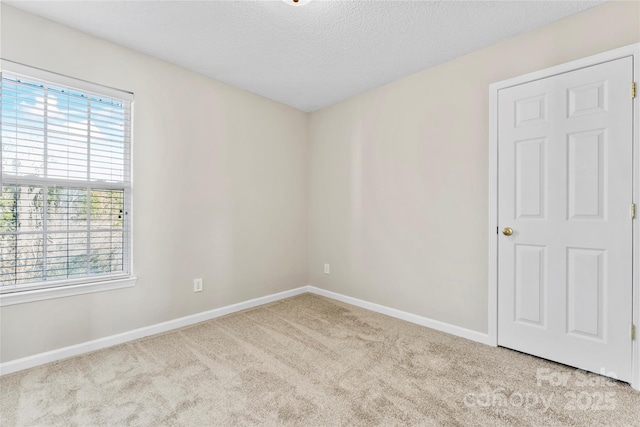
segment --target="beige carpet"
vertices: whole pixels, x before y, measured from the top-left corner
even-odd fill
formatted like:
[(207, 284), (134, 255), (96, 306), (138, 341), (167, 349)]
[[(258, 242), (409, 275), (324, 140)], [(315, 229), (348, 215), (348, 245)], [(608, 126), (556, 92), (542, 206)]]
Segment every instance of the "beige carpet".
[(573, 369), (504, 349), (493, 348), (317, 296), (307, 294), (185, 328), (0, 378), (1, 408), (0, 425), (161, 426), (288, 425), (310, 426), (369, 425), (468, 426), (576, 425), (640, 426), (640, 394), (625, 384), (607, 381), (603, 377), (582, 374)]

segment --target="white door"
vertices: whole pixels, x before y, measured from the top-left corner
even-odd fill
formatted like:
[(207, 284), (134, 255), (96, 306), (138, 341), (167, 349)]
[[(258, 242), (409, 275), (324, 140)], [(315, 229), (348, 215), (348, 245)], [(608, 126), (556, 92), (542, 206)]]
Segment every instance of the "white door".
[(500, 90), (498, 100), (498, 345), (510, 348), (593, 372), (609, 375), (624, 381), (631, 381), (632, 351), (630, 325), (632, 321), (632, 107), (631, 88), (633, 67), (631, 56)]

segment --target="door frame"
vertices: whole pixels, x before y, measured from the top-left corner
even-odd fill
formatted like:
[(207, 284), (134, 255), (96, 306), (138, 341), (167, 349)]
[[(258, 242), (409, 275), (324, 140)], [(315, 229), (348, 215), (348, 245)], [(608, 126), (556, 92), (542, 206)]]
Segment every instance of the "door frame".
[[(629, 56), (633, 57), (633, 74), (636, 84), (637, 94), (633, 102), (633, 202), (640, 208), (640, 42), (563, 64), (491, 84), (489, 88), (489, 226), (488, 230), (489, 246), (488, 269), (488, 341), (491, 346), (498, 346), (498, 220), (498, 95), (499, 90), (518, 85)], [(636, 337), (632, 344), (632, 377), (631, 386), (640, 392), (640, 229), (640, 215), (636, 215), (632, 225), (633, 240), (632, 251), (632, 321), (636, 328)]]

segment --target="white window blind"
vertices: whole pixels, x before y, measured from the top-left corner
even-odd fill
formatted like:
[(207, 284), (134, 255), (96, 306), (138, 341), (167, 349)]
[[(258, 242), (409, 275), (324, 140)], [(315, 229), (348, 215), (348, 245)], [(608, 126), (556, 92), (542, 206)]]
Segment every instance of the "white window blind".
[(118, 91), (57, 75), (17, 66), (22, 73), (7, 70), (4, 65), (1, 75), (0, 126), (2, 139), (1, 160), (0, 227), (0, 292), (12, 292), (29, 289), (91, 282), (130, 276), (131, 173), (130, 169), (131, 123), (131, 95), (123, 92), (119, 98)]

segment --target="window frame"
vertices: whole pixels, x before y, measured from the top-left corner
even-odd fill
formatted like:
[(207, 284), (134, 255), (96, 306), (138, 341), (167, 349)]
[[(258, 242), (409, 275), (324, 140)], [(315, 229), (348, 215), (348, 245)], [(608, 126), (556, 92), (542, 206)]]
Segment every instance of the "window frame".
[[(123, 251), (125, 258), (124, 271), (111, 274), (89, 275), (80, 277), (11, 285), (3, 285), (0, 289), (0, 307), (15, 304), (123, 288), (135, 286), (137, 278), (133, 274), (133, 132), (134, 102), (133, 93), (74, 78), (0, 58), (0, 79), (3, 72), (19, 75), (86, 92), (119, 99), (129, 103), (128, 157), (125, 161), (125, 168), (129, 178), (123, 182), (127, 185), (106, 185), (98, 181), (94, 187), (90, 181), (79, 183), (81, 188), (87, 188), (88, 192), (94, 189), (123, 189), (123, 196), (124, 212), (126, 219), (124, 234)], [(23, 177), (22, 181), (26, 184), (41, 182), (37, 185), (49, 185), (58, 181), (54, 178)], [(73, 188), (74, 182), (58, 182), (61, 186)], [(4, 185), (2, 176), (0, 176), (0, 185)], [(19, 177), (16, 181), (21, 182)]]

